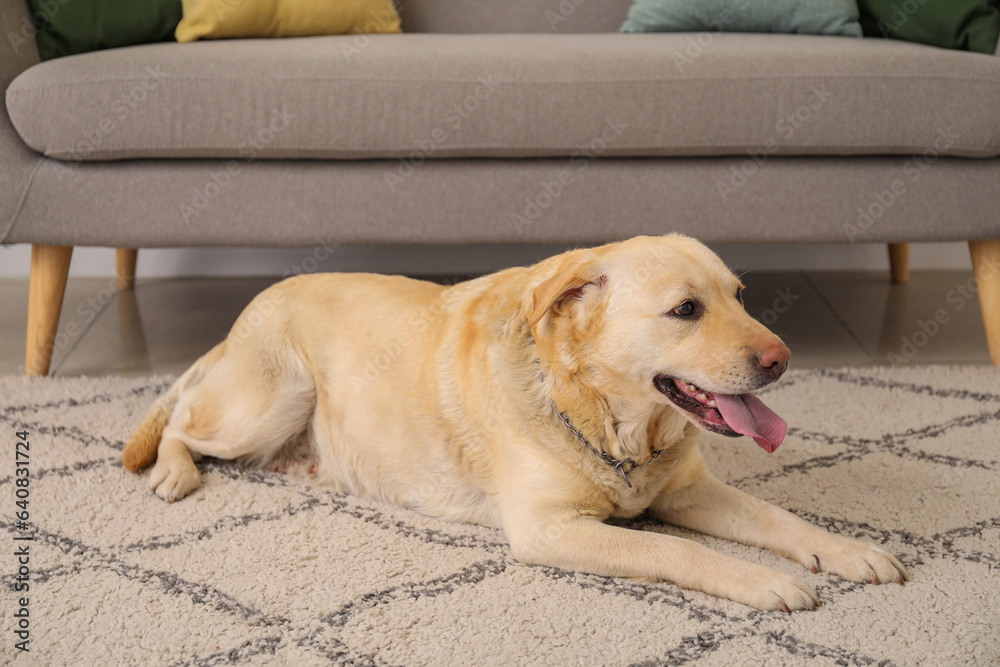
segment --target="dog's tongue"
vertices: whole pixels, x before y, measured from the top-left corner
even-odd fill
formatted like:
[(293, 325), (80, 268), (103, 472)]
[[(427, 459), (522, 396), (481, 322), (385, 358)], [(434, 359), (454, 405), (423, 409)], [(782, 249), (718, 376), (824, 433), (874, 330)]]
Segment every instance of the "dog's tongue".
[(731, 395), (715, 394), (714, 398), (718, 409), (723, 418), (732, 429), (751, 438), (761, 447), (772, 454), (782, 442), (788, 427), (787, 423), (755, 396), (749, 393), (740, 395)]

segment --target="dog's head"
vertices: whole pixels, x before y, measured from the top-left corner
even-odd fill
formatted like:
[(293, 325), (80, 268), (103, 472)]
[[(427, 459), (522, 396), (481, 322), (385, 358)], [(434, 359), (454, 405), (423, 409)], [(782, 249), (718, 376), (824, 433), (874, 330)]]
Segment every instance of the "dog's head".
[(742, 300), (743, 284), (707, 246), (687, 237), (672, 235), (662, 237), (641, 237), (591, 250), (580, 250), (552, 259), (525, 296), (525, 315), (531, 327), (539, 353), (552, 369), (569, 377), (582, 378), (599, 393), (632, 403), (668, 403), (704, 429), (730, 436), (747, 435), (771, 453), (783, 440), (787, 424), (750, 393), (780, 378), (787, 366), (791, 352), (778, 337), (746, 313)]

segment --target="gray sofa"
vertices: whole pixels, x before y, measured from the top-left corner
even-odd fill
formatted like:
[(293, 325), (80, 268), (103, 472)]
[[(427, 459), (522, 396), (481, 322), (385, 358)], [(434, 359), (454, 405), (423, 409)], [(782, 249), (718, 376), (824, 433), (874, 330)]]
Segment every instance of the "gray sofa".
[(997, 58), (887, 40), (789, 35), (703, 34), (618, 35), (630, 0), (403, 0), (401, 10), (405, 34), (159, 44), (96, 52), (39, 64), (25, 0), (2, 3), (0, 74), (7, 101), (0, 128), (0, 242), (33, 244), (27, 372), (46, 374), (73, 246), (117, 246), (123, 286), (134, 269), (135, 248), (192, 246), (306, 246), (338, 244), (591, 243), (678, 230), (709, 242), (890, 243), (897, 277), (905, 280), (905, 243), (927, 241), (969, 241), (994, 364), (1000, 362), (1000, 66)]

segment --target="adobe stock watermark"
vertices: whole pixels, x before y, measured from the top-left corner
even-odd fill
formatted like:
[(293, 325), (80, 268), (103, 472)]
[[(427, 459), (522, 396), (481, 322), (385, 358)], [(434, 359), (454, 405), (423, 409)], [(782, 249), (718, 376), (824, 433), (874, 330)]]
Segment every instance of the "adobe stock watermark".
[(57, 179), (61, 180), (72, 173), (81, 163), (86, 161), (104, 145), (106, 139), (113, 134), (130, 115), (148, 101), (150, 94), (160, 86), (168, 74), (159, 65), (144, 68), (147, 76), (136, 83), (122, 94), (112, 100), (105, 115), (100, 118), (95, 126), (83, 132), (81, 138), (67, 155), (51, 161), (51, 164), (56, 171)]
[[(360, 373), (352, 374), (350, 381), (355, 393), (361, 393), (383, 374), (390, 372), (403, 354), (431, 328), (439, 326), (443, 314), (459, 302), (469, 298), (469, 292), (459, 284), (446, 290), (443, 295), (417, 311), (412, 312), (395, 325), (393, 337), (369, 357)], [(633, 267), (635, 281), (640, 284), (654, 277), (669, 261), (665, 258), (650, 255)]]
[(889, 13), (888, 20), (884, 18), (879, 18), (876, 24), (883, 37), (892, 37), (894, 33), (904, 26), (921, 7), (926, 4), (927, 0), (902, 0), (897, 4), (890, 5), (891, 12)]
[(925, 320), (918, 320), (916, 327), (910, 334), (901, 337), (898, 351), (889, 352), (885, 359), (894, 366), (906, 364), (915, 358), (923, 348), (951, 322), (954, 314), (962, 310), (972, 300), (978, 297), (978, 280), (987, 280), (997, 275), (1000, 270), (1000, 263), (994, 263), (987, 257), (978, 275), (974, 275), (964, 282), (956, 284), (945, 296), (946, 307), (937, 308), (931, 317)]
[(430, 131), (426, 137), (414, 141), (415, 148), (405, 157), (399, 158), (396, 168), (385, 173), (385, 183), (393, 193), (424, 161), (432, 157), (465, 123), (472, 116), (502, 88), (502, 83), (496, 73), (479, 77), (476, 88), (462, 100), (449, 107), (442, 116), (441, 123)]
[(857, 219), (853, 222), (845, 222), (842, 228), (849, 241), (853, 244), (873, 227), (898, 200), (907, 194), (909, 186), (918, 182), (921, 178), (937, 161), (941, 153), (950, 148), (961, 138), (950, 126), (946, 129), (938, 129), (932, 146), (924, 150), (922, 154), (915, 156), (904, 163), (901, 176), (893, 180), (887, 188), (873, 193), (872, 201), (866, 206), (857, 207)]
[(219, 19), (225, 18), (228, 14), (237, 9), (241, 4), (245, 4), (246, 0), (211, 0), (211, 6), (216, 15)]
[(241, 172), (244, 164), (254, 161), (266, 147), (274, 141), (276, 137), (289, 127), (296, 116), (287, 111), (272, 108), (267, 125), (259, 128), (240, 143), (236, 150), (242, 159), (231, 159), (220, 169), (210, 172), (209, 179), (203, 186), (194, 188), (190, 201), (179, 203), (179, 213), (184, 223), (189, 223), (200, 215), (232, 182)]
[(708, 21), (708, 29), (689, 36), (686, 41), (686, 45), (683, 52), (674, 53), (673, 59), (676, 69), (682, 74), (686, 74), (685, 68), (689, 66), (707, 50), (715, 41), (718, 35), (735, 20), (737, 16), (751, 4), (752, 0), (735, 0), (713, 20)]
[(114, 133), (121, 123), (148, 99), (150, 93), (158, 88), (167, 75), (158, 64), (154, 67), (148, 65), (145, 69), (147, 76), (128, 89), (125, 93), (113, 100), (109, 106), (110, 114), (101, 118), (95, 127), (83, 133), (83, 137), (76, 145), (73, 152), (62, 161), (77, 162), (84, 161), (88, 155), (98, 151), (107, 137)]
[(358, 33), (351, 36), (350, 41), (342, 41), (340, 47), (341, 52), (347, 62), (367, 48), (372, 42), (372, 35), (384, 34), (389, 26), (399, 19), (395, 9), (379, 8), (371, 19), (365, 22)]
[[(68, 316), (67, 310), (63, 308), (63, 317), (65, 321), (57, 331), (53, 344), (50, 359), (54, 359), (57, 353), (70, 347), (74, 341), (87, 331), (89, 325), (103, 313), (121, 291), (117, 283), (117, 278), (111, 277), (105, 287), (78, 303), (73, 316)], [(26, 367), (22, 364), (17, 368), (20, 374), (26, 373)]]
[(465, 297), (465, 291), (452, 288), (444, 292), (442, 296), (435, 299), (424, 307), (412, 312), (394, 327), (395, 335), (367, 360), (361, 372), (352, 374), (350, 380), (354, 393), (360, 394), (383, 374), (391, 371), (395, 364), (408, 348), (412, 345), (432, 327), (437, 326), (443, 313), (455, 303)]
[(775, 297), (771, 306), (763, 310), (757, 319), (764, 324), (769, 326), (775, 323), (779, 318), (779, 316), (789, 311), (796, 301), (802, 297), (793, 293), (790, 287), (786, 287), (784, 290), (778, 289), (775, 290)]
[(21, 48), (35, 41), (38, 31), (53, 19), (61, 9), (74, 0), (35, 0), (32, 15), (23, 17), (17, 30), (10, 30), (7, 35), (9, 43), (15, 54), (19, 52)]
[(526, 196), (519, 211), (510, 214), (511, 221), (518, 233), (522, 233), (524, 229), (536, 223), (560, 198), (566, 189), (576, 182), (578, 175), (587, 169), (593, 161), (606, 152), (609, 146), (615, 142), (630, 125), (617, 118), (615, 119), (606, 119), (600, 133), (585, 146), (573, 152), (568, 160), (571, 166), (561, 170), (552, 178), (540, 184), (535, 194)]
[[(418, 482), (407, 491), (405, 504), (412, 509), (420, 511), (427, 509), (440, 509), (440, 504), (450, 504), (449, 499), (455, 488), (462, 485), (452, 471), (436, 466), (429, 466), (422, 471)], [(499, 430), (495, 427), (509, 419), (511, 413), (503, 408), (498, 403), (492, 402), (482, 406), (482, 411), (477, 411), (475, 417), (479, 427), (463, 429), (463, 447), (467, 450), (482, 451), (490, 449), (489, 438)]]
[(551, 31), (555, 31), (557, 26), (565, 21), (576, 12), (578, 8), (591, 0), (561, 0), (555, 11), (546, 9), (545, 16)]
[[(269, 289), (256, 296), (241, 313), (227, 336), (227, 340), (245, 340), (251, 337), (261, 325), (268, 321), (281, 305), (285, 303), (287, 296), (285, 292), (279, 289)], [(322, 242), (318, 242), (304, 259), (289, 266), (281, 275), (282, 280), (302, 274), (314, 273), (325, 262), (330, 258), (333, 253), (334, 248)]]
[(774, 126), (774, 135), (758, 147), (747, 151), (749, 158), (730, 168), (730, 172), (726, 180), (716, 180), (716, 186), (723, 202), (727, 202), (730, 196), (744, 186), (764, 165), (770, 157), (780, 149), (782, 140), (786, 142), (791, 140), (799, 129), (806, 125), (833, 97), (833, 93), (822, 85), (812, 87), (806, 101), (778, 120)]

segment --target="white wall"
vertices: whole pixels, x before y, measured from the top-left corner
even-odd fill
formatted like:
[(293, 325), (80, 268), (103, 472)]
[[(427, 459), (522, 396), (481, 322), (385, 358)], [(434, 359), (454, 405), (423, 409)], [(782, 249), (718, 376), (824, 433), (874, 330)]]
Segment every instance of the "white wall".
[[(138, 278), (214, 276), (279, 276), (314, 267), (320, 271), (366, 271), (417, 275), (482, 273), (510, 266), (527, 264), (560, 251), (562, 246), (527, 246), (397, 247), (337, 247), (322, 261), (327, 253), (321, 251), (314, 256), (314, 249), (150, 249), (139, 252)], [(730, 266), (739, 270), (886, 270), (888, 264), (885, 244), (861, 245), (722, 245), (714, 248)], [(915, 244), (911, 246), (911, 269), (971, 269), (967, 245), (963, 243)], [(101, 248), (76, 248), (71, 267), (71, 276), (109, 276), (114, 272), (114, 250)], [(17, 245), (0, 248), (0, 277), (27, 277), (30, 265), (30, 245)]]

